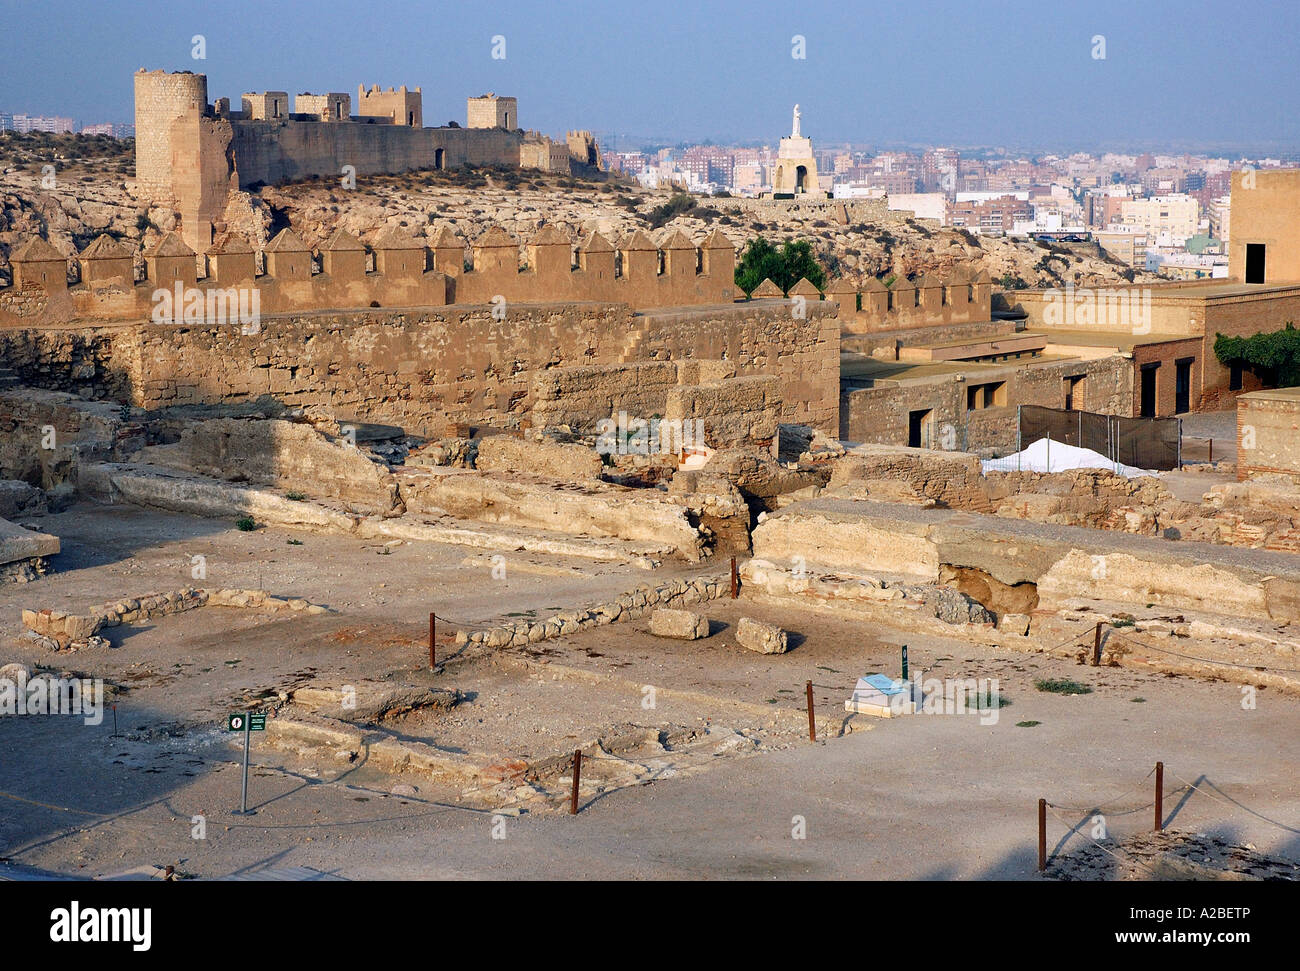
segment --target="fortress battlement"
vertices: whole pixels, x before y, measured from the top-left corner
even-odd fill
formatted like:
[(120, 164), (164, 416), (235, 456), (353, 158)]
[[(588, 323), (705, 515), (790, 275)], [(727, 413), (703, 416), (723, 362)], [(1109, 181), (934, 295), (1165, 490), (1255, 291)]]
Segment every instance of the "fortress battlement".
[(244, 92), (235, 111), (228, 97), (209, 104), (206, 75), (141, 69), (134, 75), (137, 189), (144, 200), (179, 210), (186, 243), (198, 252), (207, 252), (231, 191), (319, 176), (391, 174), (423, 169), (446, 169), (469, 165), (498, 165), (569, 174), (573, 158), (585, 165), (599, 164), (599, 151), (587, 132), (559, 141), (519, 127), (516, 98), (493, 95), (467, 99), (466, 127), (424, 128), (422, 88), (358, 86), (355, 103), (346, 93), (298, 94), (291, 110), (287, 91)]
[(625, 304), (633, 309), (732, 303), (740, 294), (734, 283), (735, 248), (719, 230), (697, 245), (678, 231), (656, 243), (640, 230), (615, 245), (596, 232), (577, 243), (554, 227), (543, 227), (525, 244), (525, 261), (520, 262), (520, 242), (500, 226), (493, 226), (470, 244), (445, 227), (431, 241), (384, 232), (369, 246), (342, 230), (316, 251), (307, 246), (292, 229), (283, 230), (259, 252), (237, 236), (221, 240), (200, 257), (178, 234), (168, 233), (145, 252), (145, 278), (136, 280), (133, 252), (107, 236), (100, 236), (76, 255), (76, 283), (68, 284), (68, 258), (39, 236), (12, 252), (13, 286), (0, 290), (0, 327), (152, 319), (161, 299), (171, 300), (177, 286), (191, 308), (186, 324), (207, 321), (210, 290), (221, 303), (231, 291), (256, 290), (260, 314), (295, 313), (338, 308), (399, 308), (486, 304), (600, 302)]

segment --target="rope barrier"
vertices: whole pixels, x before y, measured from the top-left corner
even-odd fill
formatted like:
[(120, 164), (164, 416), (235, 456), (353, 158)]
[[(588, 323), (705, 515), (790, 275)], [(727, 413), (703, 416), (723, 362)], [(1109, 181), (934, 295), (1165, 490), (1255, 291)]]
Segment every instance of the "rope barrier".
[[(1156, 870), (1121, 849), (1119, 851), (1125, 855), (1122, 857), (1108, 848), (1089, 833), (1084, 831), (1078, 826), (1072, 824), (1053, 810), (1052, 814), (1058, 818), (1063, 824), (1067, 826), (1072, 834), (1080, 834), (1088, 839), (1101, 850), (1122, 863), (1126, 860), (1131, 863), (1144, 869), (1154, 877), (1160, 877)], [(1052, 803), (1047, 806), (1052, 810)]]
[(1288, 833), (1300, 833), (1300, 829), (1291, 827), (1271, 819), (1228, 797), (1216, 794), (1210, 789), (1186, 781), (1175, 775), (1183, 784), (1183, 788), (1201, 792), (1227, 805), (1233, 806), (1271, 824)]
[(1250, 670), (1274, 673), (1296, 674), (1300, 675), (1300, 669), (1291, 669), (1273, 668), (1262, 665), (1252, 665), (1213, 659), (1202, 658), (1168, 650), (1140, 641), (1135, 638), (1112, 629), (1111, 634), (1140, 647), (1160, 653), (1206, 664), (1226, 666)]

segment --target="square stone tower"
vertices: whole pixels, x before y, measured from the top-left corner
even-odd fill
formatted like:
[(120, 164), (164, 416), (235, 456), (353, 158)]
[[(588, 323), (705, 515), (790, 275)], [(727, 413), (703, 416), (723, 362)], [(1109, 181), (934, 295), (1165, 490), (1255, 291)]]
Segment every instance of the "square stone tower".
[(419, 86), (410, 92), (404, 85), (395, 91), (391, 86), (385, 93), (377, 84), (368, 90), (358, 85), (357, 113), (358, 117), (379, 117), (389, 119), (392, 124), (418, 128), (423, 127), (422, 112), (422, 90)]
[(499, 128), (510, 130), (519, 129), (517, 98), (498, 96), (490, 92), (482, 96), (467, 98), (467, 127), (472, 129), (477, 128)]
[(259, 93), (246, 93), (241, 96), (242, 110), (245, 118), (252, 120), (287, 120), (289, 116), (289, 101), (287, 92), (275, 91), (268, 91)]
[(351, 114), (351, 96), (344, 93), (330, 93), (319, 95), (307, 92), (294, 96), (294, 114), (310, 115), (315, 120), (326, 122), (348, 121)]

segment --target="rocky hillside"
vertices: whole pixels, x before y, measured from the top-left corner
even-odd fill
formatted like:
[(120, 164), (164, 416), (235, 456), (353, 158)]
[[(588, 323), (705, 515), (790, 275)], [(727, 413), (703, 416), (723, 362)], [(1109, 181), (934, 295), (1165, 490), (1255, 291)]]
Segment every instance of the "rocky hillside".
[[(285, 226), (292, 226), (309, 245), (320, 245), (342, 228), (369, 242), (390, 226), (417, 236), (431, 237), (446, 224), (468, 241), (498, 223), (525, 242), (541, 225), (553, 225), (575, 237), (597, 230), (613, 241), (639, 228), (655, 236), (676, 228), (698, 241), (718, 227), (741, 249), (753, 237), (810, 239), (829, 275), (861, 281), (868, 276), (915, 276), (964, 264), (986, 269), (992, 278), (1012, 286), (1097, 285), (1131, 280), (1133, 271), (1104, 257), (1094, 244), (1049, 246), (1026, 241), (974, 237), (960, 230), (932, 229), (914, 222), (846, 225), (773, 207), (758, 214), (736, 210), (724, 199), (670, 197), (667, 193), (646, 191), (619, 179), (597, 181), (502, 169), (474, 169), (360, 178), (355, 190), (321, 179), (231, 194), (223, 229), (243, 235), (257, 247)], [(178, 224), (176, 212), (140, 203), (120, 152), (99, 157), (82, 157), (59, 165), (54, 188), (43, 188), (39, 159), (29, 158), (0, 167), (0, 268), (6, 271), (9, 248), (34, 232), (45, 236), (60, 250), (70, 253), (103, 232), (136, 246), (138, 252)], [(1141, 272), (1137, 279), (1155, 279)]]

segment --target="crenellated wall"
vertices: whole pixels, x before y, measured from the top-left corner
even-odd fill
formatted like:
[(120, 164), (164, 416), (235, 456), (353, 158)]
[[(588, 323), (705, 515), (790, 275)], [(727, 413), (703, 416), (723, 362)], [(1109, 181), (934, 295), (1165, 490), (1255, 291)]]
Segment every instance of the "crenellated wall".
[(899, 277), (888, 286), (873, 277), (860, 286), (841, 280), (827, 284), (826, 295), (840, 305), (839, 317), (844, 335), (858, 335), (991, 321), (992, 283), (984, 270), (973, 275), (960, 267), (945, 276), (928, 274), (914, 281)]
[[(78, 256), (81, 283), (66, 285), (67, 260), (43, 241), (13, 251), (15, 287), (0, 289), (0, 327), (148, 319), (157, 323), (250, 322), (243, 310), (255, 306), (259, 315), (352, 307), (371, 308), (596, 301), (624, 303), (634, 309), (731, 304), (739, 293), (734, 284), (734, 247), (719, 231), (697, 246), (678, 231), (657, 244), (642, 232), (634, 233), (617, 248), (596, 233), (577, 245), (566, 235), (546, 226), (528, 243), (526, 263), (519, 263), (519, 242), (499, 227), (492, 227), (470, 246), (445, 228), (432, 242), (385, 234), (369, 250), (346, 232), (338, 234), (317, 252), (307, 248), (291, 229), (280, 232), (262, 253), (266, 273), (256, 274), (257, 256), (242, 239), (223, 240), (201, 260), (175, 233), (162, 238), (146, 255), (146, 279), (135, 281), (129, 250), (107, 237), (99, 237)], [(374, 254), (374, 270), (367, 271), (369, 252)]]

